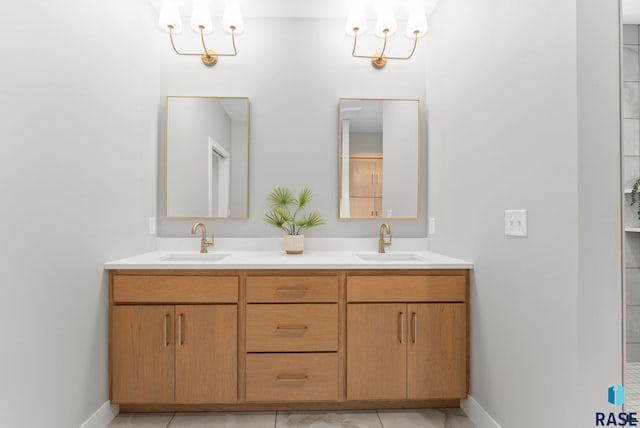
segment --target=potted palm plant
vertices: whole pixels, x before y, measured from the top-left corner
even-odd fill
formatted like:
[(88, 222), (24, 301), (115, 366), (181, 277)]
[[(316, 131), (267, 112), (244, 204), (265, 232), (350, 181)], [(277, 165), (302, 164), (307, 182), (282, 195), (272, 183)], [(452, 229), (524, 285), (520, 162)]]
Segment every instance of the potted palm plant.
[(297, 199), (293, 197), (292, 191), (288, 188), (280, 187), (276, 187), (268, 197), (271, 204), (270, 211), (265, 214), (264, 221), (286, 232), (285, 241), (285, 249), (288, 254), (302, 254), (304, 249), (304, 235), (301, 234), (305, 230), (325, 224), (323, 219), (319, 214), (312, 212), (305, 215), (303, 213), (312, 197), (312, 193), (309, 188), (305, 188), (300, 191)]

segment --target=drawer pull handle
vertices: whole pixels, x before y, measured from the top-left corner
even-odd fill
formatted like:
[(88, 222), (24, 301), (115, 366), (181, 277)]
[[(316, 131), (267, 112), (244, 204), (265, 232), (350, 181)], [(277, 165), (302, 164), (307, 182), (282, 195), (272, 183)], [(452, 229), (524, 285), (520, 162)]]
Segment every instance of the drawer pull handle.
[(307, 330), (309, 328), (305, 325), (293, 325), (289, 326), (283, 325), (278, 325), (276, 329), (277, 332), (303, 332)]
[(276, 291), (277, 294), (305, 294), (308, 290), (308, 288), (277, 288)]
[(416, 312), (412, 312), (412, 342), (415, 344), (417, 340), (417, 316)]
[(280, 375), (276, 377), (276, 382), (281, 383), (307, 383), (309, 379), (307, 375)]
[(168, 327), (170, 314), (165, 314), (163, 319), (164, 341), (164, 346), (167, 347), (169, 346)]
[(183, 346), (184, 341), (183, 338), (183, 320), (184, 314), (180, 314), (179, 317), (179, 327), (178, 331), (179, 337), (179, 346)]
[(398, 330), (399, 337), (399, 341), (401, 344), (404, 343), (404, 313), (399, 311), (398, 315), (398, 319), (399, 331)]

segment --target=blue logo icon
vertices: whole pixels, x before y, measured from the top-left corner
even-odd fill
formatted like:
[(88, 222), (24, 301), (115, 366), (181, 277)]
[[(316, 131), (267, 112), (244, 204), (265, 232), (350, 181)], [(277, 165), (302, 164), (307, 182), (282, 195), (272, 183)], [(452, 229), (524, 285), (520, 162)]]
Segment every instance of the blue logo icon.
[[(595, 427), (606, 426), (621, 426), (638, 427), (638, 412), (616, 412), (595, 412)], [(608, 402), (612, 405), (618, 407), (624, 404), (625, 398), (625, 390), (623, 386), (619, 384), (615, 384), (608, 388)]]
[(608, 387), (608, 402), (615, 406), (620, 406), (624, 403), (625, 399), (625, 390), (623, 386), (619, 384), (615, 384), (615, 385)]

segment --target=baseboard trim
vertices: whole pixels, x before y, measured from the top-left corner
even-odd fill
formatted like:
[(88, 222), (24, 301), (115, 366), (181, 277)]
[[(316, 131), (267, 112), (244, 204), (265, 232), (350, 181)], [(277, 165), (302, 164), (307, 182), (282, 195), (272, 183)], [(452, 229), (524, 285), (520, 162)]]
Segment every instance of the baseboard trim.
[(382, 400), (378, 401), (360, 401), (306, 402), (251, 402), (220, 404), (121, 404), (120, 409), (123, 413), (154, 412), (210, 412), (267, 411), (314, 411), (347, 410), (388, 409), (440, 408), (447, 408), (460, 407), (460, 400), (399, 400), (393, 401)]
[(113, 419), (118, 415), (119, 411), (119, 405), (112, 405), (110, 401), (106, 401), (78, 428), (106, 428)]
[(467, 399), (461, 400), (460, 406), (477, 428), (502, 428), (491, 416), (470, 394)]

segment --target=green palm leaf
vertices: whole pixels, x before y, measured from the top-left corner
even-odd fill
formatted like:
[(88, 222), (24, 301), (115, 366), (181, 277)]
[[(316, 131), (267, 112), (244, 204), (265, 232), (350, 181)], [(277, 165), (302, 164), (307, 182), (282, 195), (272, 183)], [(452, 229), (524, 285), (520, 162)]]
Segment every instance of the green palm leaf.
[(308, 229), (322, 225), (326, 224), (325, 223), (322, 217), (318, 214), (314, 212), (313, 212), (304, 217), (304, 218), (300, 225), (299, 225), (301, 229)]
[(291, 191), (287, 188), (278, 187), (269, 195), (269, 199), (274, 207), (276, 206), (281, 207), (286, 207), (294, 202), (294, 200)]
[(303, 189), (302, 189), (299, 195), (297, 202), (297, 206), (298, 210), (300, 210), (304, 209), (311, 199), (312, 198), (312, 194), (310, 189), (309, 188), (305, 188)]
[(318, 213), (311, 213), (301, 218), (296, 217), (300, 211), (304, 210), (312, 198), (312, 191), (308, 188), (302, 189), (299, 194), (298, 199), (294, 199), (290, 189), (283, 187), (277, 187), (269, 194), (268, 199), (272, 205), (270, 211), (265, 214), (264, 221), (278, 228), (283, 230), (290, 235), (298, 235), (300, 231), (325, 224), (323, 219)]

